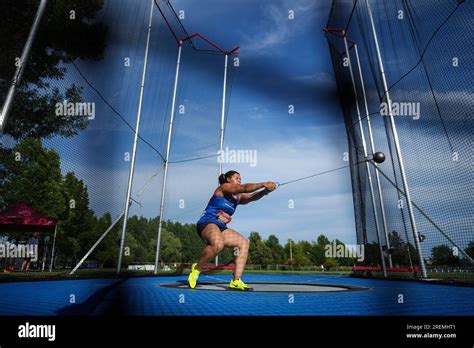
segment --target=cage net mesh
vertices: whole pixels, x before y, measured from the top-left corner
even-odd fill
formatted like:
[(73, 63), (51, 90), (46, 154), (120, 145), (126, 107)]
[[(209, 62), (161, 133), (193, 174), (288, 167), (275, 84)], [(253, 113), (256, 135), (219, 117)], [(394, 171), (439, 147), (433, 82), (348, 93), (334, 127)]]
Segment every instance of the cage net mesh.
[[(358, 244), (365, 244), (366, 257), (363, 265), (394, 267), (420, 267), (420, 253), (430, 277), (464, 278), (472, 274), (474, 242), (472, 198), (473, 194), (472, 175), (472, 115), (474, 96), (472, 92), (473, 58), (469, 51), (473, 35), (472, 26), (474, 7), (471, 1), (425, 1), (391, 0), (369, 2), (388, 88), (388, 94), (384, 87), (372, 28), (366, 1), (334, 0), (325, 31), (337, 82), (348, 138), (350, 154), (352, 184)], [(393, 119), (395, 124), (411, 200), (419, 245), (418, 250), (410, 214), (392, 127), (387, 106), (388, 97), (391, 101)], [(381, 150), (387, 159), (376, 167), (372, 162), (368, 171), (365, 164), (355, 165), (365, 159), (361, 127), (364, 134), (368, 154)], [(369, 121), (375, 146), (370, 148)], [(363, 83), (359, 76), (356, 48), (358, 53)], [(355, 93), (349, 67), (349, 61), (352, 67), (356, 92)], [(365, 110), (363, 88), (365, 88), (368, 111)], [(347, 39), (349, 54), (344, 44), (344, 32)], [(359, 122), (356, 103), (358, 102), (361, 118)], [(373, 203), (369, 174), (372, 178)]]

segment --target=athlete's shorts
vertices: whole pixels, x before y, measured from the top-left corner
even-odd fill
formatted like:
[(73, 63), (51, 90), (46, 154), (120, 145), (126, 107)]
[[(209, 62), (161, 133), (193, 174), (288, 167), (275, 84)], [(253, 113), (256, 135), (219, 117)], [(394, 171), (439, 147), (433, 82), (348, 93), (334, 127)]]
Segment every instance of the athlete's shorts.
[(220, 230), (222, 232), (228, 228), (226, 227), (222, 227), (213, 222), (209, 221), (201, 223), (198, 223), (196, 226), (197, 232), (200, 237), (203, 238), (202, 235), (202, 233), (205, 227), (209, 224), (215, 224)]

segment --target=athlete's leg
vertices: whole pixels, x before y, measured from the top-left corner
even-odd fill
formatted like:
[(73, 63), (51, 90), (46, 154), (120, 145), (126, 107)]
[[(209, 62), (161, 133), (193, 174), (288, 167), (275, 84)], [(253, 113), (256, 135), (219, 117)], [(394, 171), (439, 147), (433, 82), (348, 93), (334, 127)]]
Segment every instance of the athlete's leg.
[(204, 249), (200, 259), (197, 267), (200, 271), (200, 267), (210, 260), (216, 257), (224, 247), (224, 240), (221, 232), (219, 228), (216, 224), (211, 223), (206, 226), (202, 232), (201, 236), (205, 240), (207, 244)]
[(249, 240), (234, 230), (228, 228), (222, 232), (222, 236), (224, 241), (224, 246), (230, 248), (238, 248), (237, 254), (235, 260), (235, 264), (234, 281), (241, 277), (247, 260), (249, 247), (250, 243)]

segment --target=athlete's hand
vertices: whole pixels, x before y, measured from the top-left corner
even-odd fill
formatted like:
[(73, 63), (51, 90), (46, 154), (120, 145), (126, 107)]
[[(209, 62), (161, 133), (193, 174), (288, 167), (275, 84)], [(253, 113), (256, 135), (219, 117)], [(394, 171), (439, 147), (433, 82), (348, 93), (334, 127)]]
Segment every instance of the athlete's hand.
[(264, 186), (266, 190), (270, 192), (276, 189), (277, 188), (277, 184), (274, 182), (267, 182), (263, 184), (265, 185)]

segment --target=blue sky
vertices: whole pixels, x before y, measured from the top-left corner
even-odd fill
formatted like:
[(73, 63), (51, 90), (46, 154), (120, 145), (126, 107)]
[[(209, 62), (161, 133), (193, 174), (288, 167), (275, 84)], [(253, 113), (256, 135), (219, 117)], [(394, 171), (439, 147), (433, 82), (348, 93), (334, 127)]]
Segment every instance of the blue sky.
[[(224, 170), (236, 169), (241, 173), (243, 182), (287, 181), (344, 165), (343, 154), (347, 149), (347, 142), (327, 45), (322, 31), (329, 13), (330, 1), (222, 1), (208, 0), (197, 2), (175, 0), (173, 5), (177, 11), (184, 10), (185, 16), (183, 22), (189, 33), (199, 32), (227, 49), (240, 44), (240, 66), (235, 70), (226, 132), (225, 145), (231, 149), (257, 151), (257, 164), (254, 168), (247, 164), (224, 164)], [(257, 203), (239, 207), (230, 226), (246, 236), (256, 230), (265, 238), (274, 233), (283, 244), (289, 238), (296, 240), (315, 240), (320, 233), (353, 244), (356, 239), (349, 169), (282, 187)], [(85, 100), (97, 102), (97, 114), (86, 131), (62, 145), (63, 171), (73, 170), (88, 185), (91, 206), (99, 215), (106, 211), (118, 216), (123, 207), (129, 163), (123, 160), (123, 154), (131, 150), (133, 134), (98, 98), (94, 92), (87, 88), (84, 93)], [(88, 79), (134, 127), (135, 123), (150, 1), (120, 1), (110, 1), (101, 15), (110, 27), (104, 59), (98, 62), (78, 61), (78, 66)], [(170, 161), (214, 154), (218, 148), (224, 59), (220, 56), (197, 55), (186, 45), (183, 50), (177, 105), (186, 105), (186, 114), (176, 114)], [(155, 8), (140, 133), (164, 154), (176, 57), (177, 49)], [(193, 223), (198, 219), (217, 184), (218, 165), (215, 157), (204, 160), (170, 165), (168, 186), (164, 218)], [(161, 162), (158, 156), (140, 141), (138, 148), (134, 186), (135, 194), (153, 173), (160, 172), (140, 197), (141, 207), (134, 205), (130, 213), (151, 217), (158, 216), (162, 181)], [(85, 85), (74, 69), (68, 69), (68, 78), (78, 84)], [(131, 67), (123, 68), (123, 57), (131, 57)], [(289, 9), (295, 12), (294, 20), (287, 19)], [(294, 105), (295, 114), (288, 114), (289, 104)], [(184, 200), (184, 209), (179, 208), (180, 200)], [(295, 208), (288, 207), (290, 199)]]

